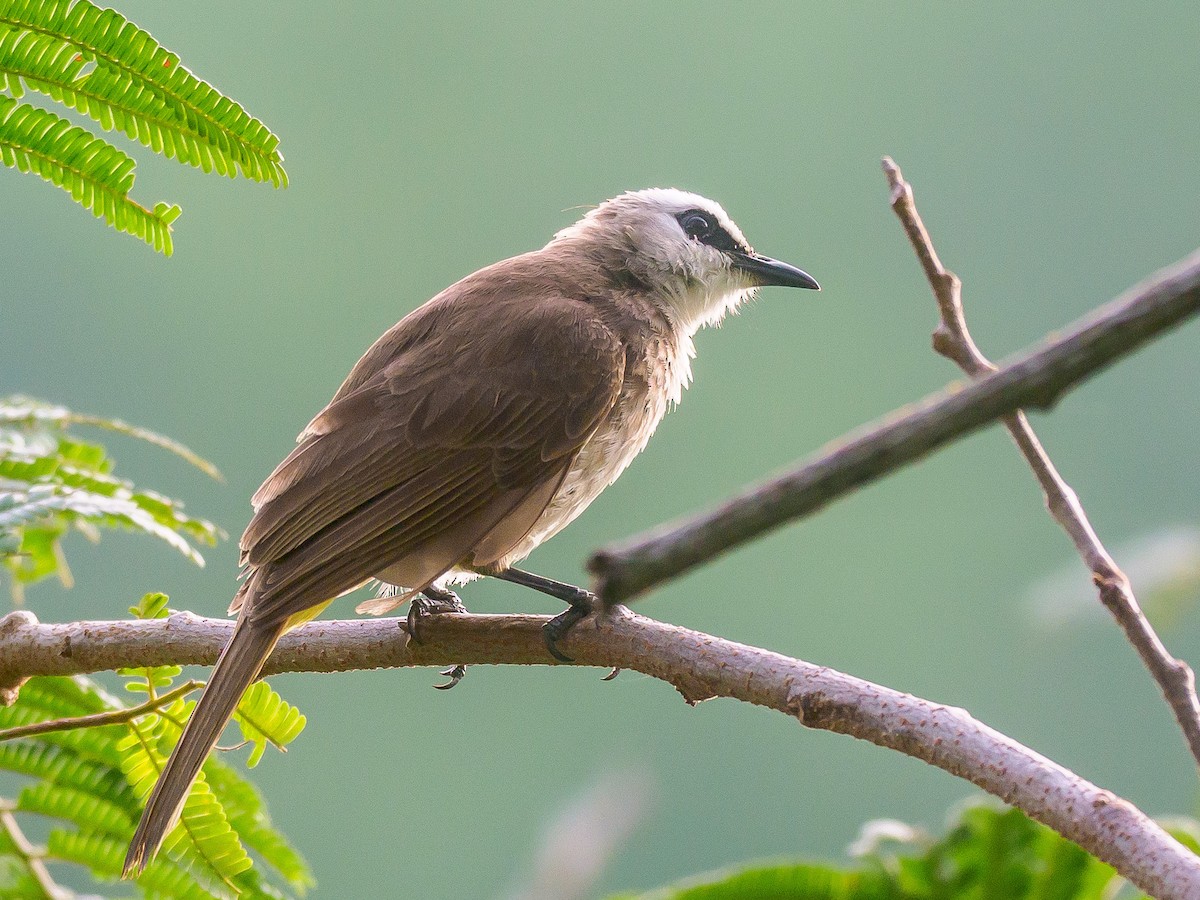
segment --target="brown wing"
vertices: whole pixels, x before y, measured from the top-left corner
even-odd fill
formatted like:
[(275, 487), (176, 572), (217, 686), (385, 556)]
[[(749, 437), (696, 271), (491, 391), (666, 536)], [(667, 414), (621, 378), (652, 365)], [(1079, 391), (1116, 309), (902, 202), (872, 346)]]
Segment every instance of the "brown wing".
[(536, 520), (580, 447), (614, 405), (623, 377), (624, 349), (583, 303), (562, 299), (488, 306), (467, 299), (458, 304), (441, 300), (440, 329), (427, 328), (428, 314), (414, 313), (417, 328), (406, 333), (404, 320), (385, 337), (394, 340), (392, 358), (378, 361), (375, 373), (339, 396), (308, 426), (297, 449), (277, 468), (255, 495), (256, 512), (241, 540), (243, 561), (252, 569), (243, 595), (255, 621), (277, 621), (331, 598), (386, 570), (390, 579), (418, 589), (468, 557), (477, 544), (515, 509)]

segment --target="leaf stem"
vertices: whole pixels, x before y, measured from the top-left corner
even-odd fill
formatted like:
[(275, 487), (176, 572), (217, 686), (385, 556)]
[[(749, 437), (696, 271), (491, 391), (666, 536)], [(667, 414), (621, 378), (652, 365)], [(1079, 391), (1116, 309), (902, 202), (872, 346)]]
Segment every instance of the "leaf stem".
[(159, 697), (153, 697), (136, 706), (83, 716), (71, 717), (42, 721), (0, 730), (0, 742), (25, 737), (61, 731), (126, 723), (140, 716), (165, 706), (203, 686), (203, 682), (196, 680), (190, 680)]
[(65, 900), (72, 895), (54, 881), (44, 863), (45, 853), (31, 843), (20, 828), (11, 809), (0, 809), (0, 826), (7, 835), (16, 855), (21, 859), (41, 890), (45, 900)]

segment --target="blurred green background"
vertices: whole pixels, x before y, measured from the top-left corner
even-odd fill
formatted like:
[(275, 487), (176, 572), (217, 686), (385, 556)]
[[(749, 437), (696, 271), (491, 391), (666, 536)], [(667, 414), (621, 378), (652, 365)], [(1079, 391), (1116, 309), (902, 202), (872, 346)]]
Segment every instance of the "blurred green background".
[[(204, 176), (141, 151), (136, 198), (181, 202), (172, 260), (102, 226), (36, 178), (0, 172), (6, 231), (0, 316), (0, 392), (18, 391), (154, 428), (184, 441), (222, 467), (228, 483), (210, 483), (163, 453), (111, 438), (124, 475), (188, 499), (189, 508), (240, 534), (252, 492), (375, 336), (441, 288), (485, 263), (540, 246), (587, 205), (629, 188), (675, 185), (719, 199), (759, 249), (808, 269), (823, 283), (822, 295), (767, 291), (738, 318), (699, 336), (695, 385), (641, 458), (578, 522), (529, 560), (537, 572), (578, 581), (590, 549), (716, 500), (864, 422), (939, 388), (957, 374), (927, 347), (934, 306), (891, 210), (877, 160), (888, 152), (902, 165), (946, 263), (964, 278), (970, 319), (980, 345), (997, 359), (1037, 339), (1194, 248), (1200, 231), (1197, 167), (1200, 21), (1194, 2), (1118, 6), (969, 3), (802, 9), (799, 4), (293, 4), (284, 8), (228, 2), (165, 5), (142, 0), (117, 7), (280, 134), (292, 186), (284, 191)], [(904, 757), (725, 700), (688, 708), (668, 686), (631, 672), (603, 685), (596, 670), (477, 669), (449, 695), (431, 690), (433, 671), (388, 671), (274, 680), (311, 720), (288, 756), (270, 755), (257, 772), (275, 818), (315, 864), (318, 897), (487, 897), (504, 895), (526, 876), (544, 825), (601, 775), (631, 768), (656, 784), (648, 816), (603, 875), (602, 889), (643, 887), (751, 857), (840, 855), (863, 821), (886, 815), (935, 826), (971, 786)], [(1088, 579), (1003, 432), (994, 428), (645, 598), (642, 613), (787, 653), (958, 706), (1153, 813), (1195, 811), (1196, 773), (1163, 702), (1112, 624), (1088, 602)], [(1191, 324), (1086, 386), (1035, 425), (1111, 547), (1200, 521), (1196, 326)], [(35, 586), (27, 602), (43, 620), (118, 617), (145, 590), (165, 590), (176, 607), (221, 615), (236, 585), (235, 539), (211, 551), (202, 572), (148, 540), (118, 535), (67, 545), (78, 587)], [(557, 612), (553, 601), (503, 585), (477, 584), (464, 593), (474, 610)], [(1165, 635), (1174, 652), (1200, 663), (1200, 616), (1184, 613)], [(1039, 616), (1032, 595), (1062, 610), (1075, 595), (1079, 614)]]

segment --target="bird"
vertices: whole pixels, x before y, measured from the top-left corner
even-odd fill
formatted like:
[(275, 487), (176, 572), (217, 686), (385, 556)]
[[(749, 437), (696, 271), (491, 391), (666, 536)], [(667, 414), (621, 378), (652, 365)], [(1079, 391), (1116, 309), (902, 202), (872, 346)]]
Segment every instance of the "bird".
[(253, 515), (240, 541), (243, 580), (229, 610), (237, 615), (234, 631), (146, 804), (125, 859), (124, 876), (133, 878), (149, 863), (178, 819), (189, 790), (244, 693), (257, 677), (280, 636), (342, 595), (374, 579), (391, 588), (358, 611), (382, 614), (408, 599), (458, 609), (450, 587), (484, 575), (510, 580), (563, 598), (570, 606), (547, 625), (547, 647), (562, 659), (556, 643), (591, 610), (587, 591), (513, 567), (578, 516), (641, 453), (662, 418), (690, 382), (696, 331), (718, 323), (764, 286), (821, 289), (804, 270), (756, 252), (719, 203), (672, 187), (623, 193), (592, 208), (539, 249), (498, 262), (461, 279), (400, 320), (365, 352), (331, 400), (300, 433), (296, 446), (252, 496)]

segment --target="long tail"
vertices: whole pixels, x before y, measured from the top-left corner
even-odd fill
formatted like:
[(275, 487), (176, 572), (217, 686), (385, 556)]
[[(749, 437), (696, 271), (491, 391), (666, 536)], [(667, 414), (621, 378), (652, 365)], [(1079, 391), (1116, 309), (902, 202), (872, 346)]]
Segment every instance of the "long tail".
[(135, 877), (150, 861), (177, 820), (190, 788), (245, 691), (257, 677), (287, 624), (267, 625), (249, 622), (244, 615), (238, 622), (232, 637), (219, 657), (211, 677), (178, 743), (151, 794), (133, 837), (124, 865), (123, 877)]

